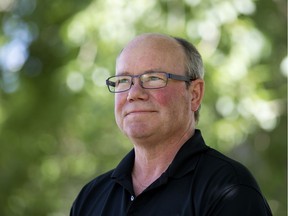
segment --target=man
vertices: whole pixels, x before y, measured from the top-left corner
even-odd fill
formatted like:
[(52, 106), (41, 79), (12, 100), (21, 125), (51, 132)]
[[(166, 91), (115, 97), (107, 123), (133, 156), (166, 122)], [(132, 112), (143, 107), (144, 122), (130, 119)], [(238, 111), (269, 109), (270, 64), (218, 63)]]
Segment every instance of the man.
[(269, 207), (254, 179), (246, 168), (206, 145), (199, 130), (194, 129), (198, 120), (201, 101), (204, 93), (203, 68), (201, 56), (193, 45), (182, 39), (158, 34), (143, 34), (132, 40), (121, 52), (116, 63), (116, 76), (109, 77), (106, 82), (110, 92), (115, 93), (115, 116), (118, 127), (130, 139), (134, 146), (133, 150), (124, 158), (116, 168), (96, 178), (84, 187), (73, 204), (70, 215), (74, 216), (97, 215), (143, 215), (147, 216), (154, 215), (166, 216), (171, 215), (214, 216), (242, 216), (246, 215), (257, 216), (272, 215)]

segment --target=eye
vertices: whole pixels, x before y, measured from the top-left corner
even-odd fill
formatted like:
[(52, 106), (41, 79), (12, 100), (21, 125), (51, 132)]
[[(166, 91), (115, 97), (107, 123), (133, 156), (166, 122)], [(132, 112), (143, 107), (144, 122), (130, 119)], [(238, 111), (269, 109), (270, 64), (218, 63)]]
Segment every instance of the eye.
[(124, 84), (130, 84), (130, 78), (128, 77), (118, 77), (115, 83), (116, 83), (116, 86)]
[(125, 78), (118, 80), (118, 83), (128, 83), (129, 81), (129, 79)]
[(163, 74), (155, 72), (153, 73), (148, 73), (143, 75), (142, 80), (142, 81), (147, 82), (165, 81), (166, 79), (165, 75), (164, 77)]
[(160, 74), (151, 74), (147, 77), (147, 81), (152, 82), (164, 82), (166, 81), (166, 77), (159, 73)]
[(156, 81), (161, 80), (161, 77), (150, 75), (152, 76), (147, 77), (147, 80), (150, 81)]

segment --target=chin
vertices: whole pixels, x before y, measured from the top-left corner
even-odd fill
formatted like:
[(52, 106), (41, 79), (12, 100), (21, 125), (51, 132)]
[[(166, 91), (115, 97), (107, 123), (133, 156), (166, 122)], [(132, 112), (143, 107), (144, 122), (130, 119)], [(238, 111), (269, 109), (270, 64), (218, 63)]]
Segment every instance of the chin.
[(129, 130), (125, 131), (126, 136), (132, 139), (141, 139), (146, 138), (152, 135), (152, 134), (150, 130), (146, 130), (142, 128), (132, 128), (132, 129), (130, 128)]

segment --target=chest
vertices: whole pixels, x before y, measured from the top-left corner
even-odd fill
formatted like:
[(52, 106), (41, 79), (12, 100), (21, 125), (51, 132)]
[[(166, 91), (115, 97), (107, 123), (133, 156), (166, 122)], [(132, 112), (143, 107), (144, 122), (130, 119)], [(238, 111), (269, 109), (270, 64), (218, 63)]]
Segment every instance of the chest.
[(192, 176), (187, 175), (185, 178), (177, 179), (173, 179), (166, 182), (157, 182), (151, 185), (136, 197), (133, 191), (124, 188), (119, 185), (115, 185), (115, 187), (100, 200), (94, 204), (94, 211), (98, 215), (117, 215), (121, 216), (134, 215), (161, 215), (170, 216), (182, 215), (180, 216), (189, 215), (197, 215), (195, 207), (196, 203), (195, 202), (193, 180)]

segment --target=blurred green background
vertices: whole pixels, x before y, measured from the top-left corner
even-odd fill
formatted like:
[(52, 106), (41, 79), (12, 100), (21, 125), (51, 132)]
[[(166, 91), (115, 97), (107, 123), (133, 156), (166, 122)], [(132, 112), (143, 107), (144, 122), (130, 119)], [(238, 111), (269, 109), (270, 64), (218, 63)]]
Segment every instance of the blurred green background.
[(115, 58), (123, 46), (137, 34), (145, 32), (159, 32), (186, 38), (197, 46), (202, 54), (206, 69), (206, 89), (199, 125), (208, 144), (246, 165), (255, 176), (273, 211), (274, 215), (283, 216), (287, 214), (287, 168), (287, 77), (288, 73), (287, 42), (287, 4), (285, 0), (106, 0), (83, 0), (79, 1), (65, 0), (0, 0), (0, 147), (0, 216), (40, 215), (60, 216), (69, 215), (70, 206), (83, 185), (96, 176), (114, 167), (132, 147), (131, 143), (119, 132), (114, 120), (113, 105), (114, 96), (110, 94), (104, 84), (107, 77), (114, 74)]

